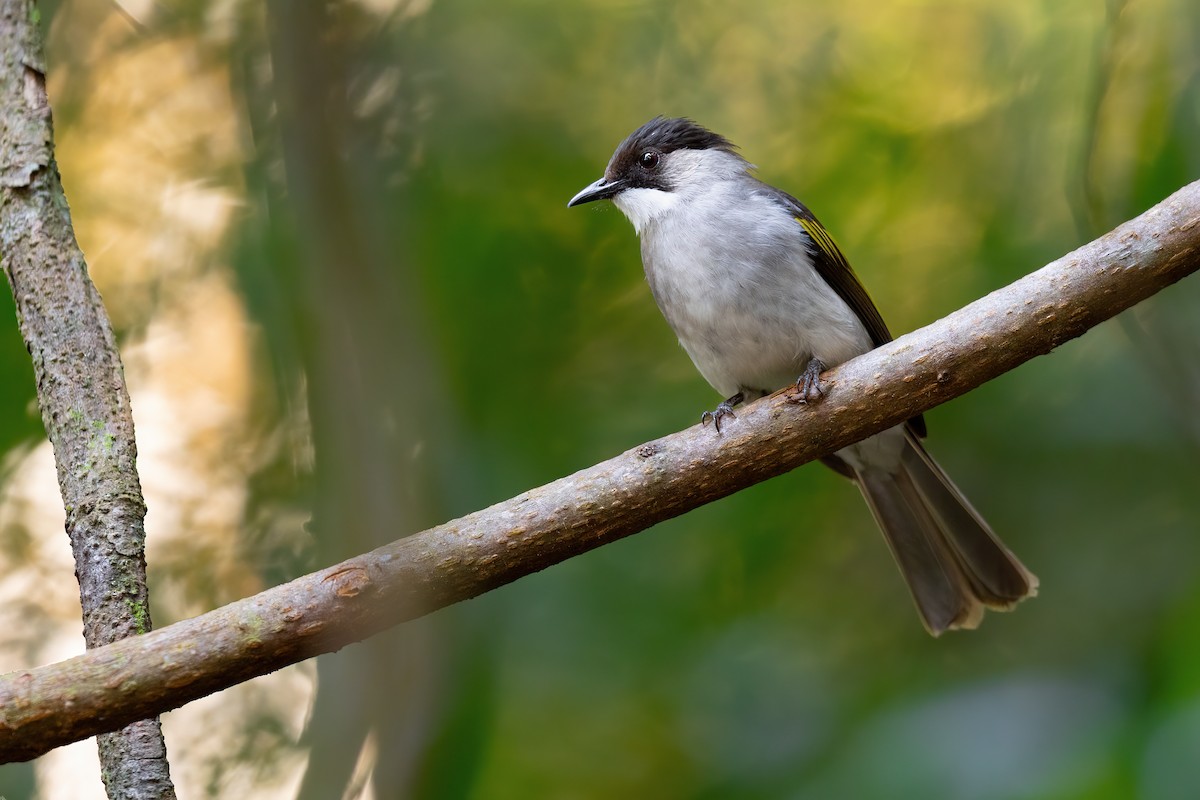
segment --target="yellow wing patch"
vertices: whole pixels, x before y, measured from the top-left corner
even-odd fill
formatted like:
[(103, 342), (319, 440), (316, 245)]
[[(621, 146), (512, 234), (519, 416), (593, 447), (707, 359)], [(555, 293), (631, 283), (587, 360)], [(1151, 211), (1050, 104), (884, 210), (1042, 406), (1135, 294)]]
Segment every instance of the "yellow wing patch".
[(847, 260), (827, 230), (811, 215), (793, 215), (795, 219), (818, 247), (824, 257), (824, 263), (818, 257), (815, 266), (825, 280), (856, 313), (865, 326), (873, 341), (878, 346), (892, 338), (878, 310)]
[(854, 274), (850, 265), (840, 249), (827, 230), (817, 220), (796, 216), (795, 219), (830, 260), (839, 266), (844, 268)]
[[(890, 341), (892, 337), (877, 308), (840, 249), (826, 229), (812, 215), (793, 215), (795, 219), (820, 250), (820, 254), (814, 254), (814, 266), (829, 285), (858, 316), (876, 346)], [(926, 436), (926, 427), (923, 417), (918, 416), (909, 421), (913, 431), (920, 437)]]

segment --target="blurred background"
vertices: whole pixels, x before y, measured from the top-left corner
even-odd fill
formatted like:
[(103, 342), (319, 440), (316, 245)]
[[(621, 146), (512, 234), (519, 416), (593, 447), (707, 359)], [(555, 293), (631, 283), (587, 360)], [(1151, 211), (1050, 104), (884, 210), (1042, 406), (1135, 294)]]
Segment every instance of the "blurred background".
[[(629, 131), (656, 114), (688, 115), (736, 141), (764, 178), (803, 199), (835, 234), (897, 334), (919, 327), (1079, 246), (1200, 176), (1200, 6), (1190, 0), (812, 2), (368, 0), (323, 3), (64, 0), (43, 4), (58, 155), (79, 239), (119, 334), (138, 428), (154, 623), (163, 626), (536, 486), (693, 423), (719, 399), (696, 373), (651, 301), (630, 224), (609, 204), (565, 209)], [(928, 638), (857, 491), (815, 464), (342, 652), (269, 675), (164, 716), (172, 773), (185, 798), (1185, 798), (1200, 782), (1200, 283), (1194, 276), (1110, 323), (930, 414), (930, 449), (1043, 584), (1040, 597), (970, 633)], [(48, 663), (82, 651), (78, 602), (50, 452), (37, 413), (31, 369), (6, 290), (0, 299), (0, 671)], [(103, 796), (91, 740), (0, 771), (5, 800)]]

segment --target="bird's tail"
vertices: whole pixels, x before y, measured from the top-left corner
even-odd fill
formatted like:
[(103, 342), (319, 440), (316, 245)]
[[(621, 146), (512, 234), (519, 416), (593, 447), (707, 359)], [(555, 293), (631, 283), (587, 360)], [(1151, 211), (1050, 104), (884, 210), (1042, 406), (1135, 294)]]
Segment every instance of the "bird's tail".
[(906, 445), (897, 472), (867, 469), (855, 473), (856, 481), (886, 538), (928, 631), (935, 636), (948, 629), (977, 627), (986, 608), (1008, 611), (1023, 599), (1036, 594), (1038, 579), (1009, 551), (930, 456), (912, 431), (906, 431)]

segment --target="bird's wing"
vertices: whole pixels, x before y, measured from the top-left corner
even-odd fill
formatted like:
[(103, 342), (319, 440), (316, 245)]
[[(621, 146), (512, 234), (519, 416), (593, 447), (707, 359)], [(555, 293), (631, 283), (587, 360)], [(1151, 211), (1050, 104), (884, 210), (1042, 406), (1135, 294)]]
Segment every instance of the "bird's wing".
[[(877, 307), (832, 237), (811, 211), (793, 196), (766, 184), (762, 185), (791, 213), (806, 235), (813, 263), (819, 274), (850, 307), (862, 322), (876, 347), (889, 342), (893, 339)], [(926, 427), (922, 415), (909, 421), (917, 435), (923, 438), (926, 434)]]
[(820, 275), (851, 308), (863, 323), (876, 347), (888, 342), (893, 339), (879, 311), (838, 246), (825, 228), (807, 207), (789, 194), (764, 184), (770, 191), (773, 197), (789, 211), (807, 236), (814, 266)]

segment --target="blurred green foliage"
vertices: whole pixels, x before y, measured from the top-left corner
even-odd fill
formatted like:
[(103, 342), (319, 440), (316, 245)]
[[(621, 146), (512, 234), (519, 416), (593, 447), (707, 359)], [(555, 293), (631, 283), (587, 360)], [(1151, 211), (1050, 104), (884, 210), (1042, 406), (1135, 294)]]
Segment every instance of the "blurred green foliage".
[[(607, 205), (566, 210), (566, 200), (598, 175), (624, 134), (655, 114), (690, 116), (735, 140), (765, 179), (804, 199), (836, 236), (897, 334), (916, 328), (1071, 250), (1200, 176), (1200, 7), (1194, 1), (890, 3), (450, 2), (334, 6), (327, 20), (285, 21), (287, 3), (240, 9), (233, 34), (187, 3), (176, 3), (131, 35), (211, 37), (204, 56), (226, 68), (249, 141), (243, 176), (210, 175), (243, 191), (244, 212), (225, 245), (265, 342), (257, 379), (280, 399), (259, 409), (268, 428), (304, 397), (317, 435), (315, 478), (288, 456), (247, 478), (259, 507), (327, 508), (387, 470), (406, 486), (372, 515), (363, 509), (362, 537), (313, 526), (318, 560), (483, 507), (694, 422), (717, 400), (674, 341), (643, 283), (635, 237), (621, 214)], [(1041, 597), (966, 634), (927, 638), (859, 495), (835, 474), (811, 466), (522, 581), (384, 638), (361, 673), (321, 689), (384, 709), (400, 732), (380, 738), (379, 796), (502, 798), (1166, 798), (1191, 797), (1200, 781), (1194, 744), (1200, 739), (1200, 427), (1196, 425), (1200, 287), (1194, 277), (1129, 314), (929, 415), (932, 451), (1042, 583)], [(30, 438), (31, 374), (13, 324), (0, 332), (0, 446)], [(322, 383), (313, 365), (352, 360), (372, 380)], [(343, 449), (323, 479), (321, 428), (370, 443)], [(331, 68), (317, 84), (286, 88), (308, 58)], [(73, 62), (65, 95), (87, 95), (89, 70)], [(273, 581), (301, 567), (255, 550)], [(279, 55), (316, 24), (329, 24), (289, 63)], [(308, 136), (327, 139), (329, 164), (304, 157)], [(367, 712), (344, 725), (388, 727)]]

